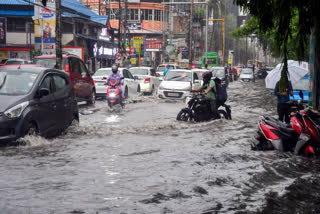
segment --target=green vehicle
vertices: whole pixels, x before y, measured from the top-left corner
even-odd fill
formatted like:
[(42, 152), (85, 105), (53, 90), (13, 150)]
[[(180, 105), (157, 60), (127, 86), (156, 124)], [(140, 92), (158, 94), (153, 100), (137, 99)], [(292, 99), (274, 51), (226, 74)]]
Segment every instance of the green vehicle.
[[(208, 68), (211, 67), (217, 66), (219, 65), (217, 52), (208, 52), (207, 55), (207, 60)], [(206, 55), (204, 55), (203, 57), (202, 55), (201, 63), (201, 67), (205, 67)]]

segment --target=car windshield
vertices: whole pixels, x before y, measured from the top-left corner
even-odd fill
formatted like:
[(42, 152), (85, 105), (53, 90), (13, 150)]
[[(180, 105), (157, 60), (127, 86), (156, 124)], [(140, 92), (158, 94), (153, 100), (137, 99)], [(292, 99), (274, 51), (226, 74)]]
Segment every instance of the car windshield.
[(13, 95), (21, 95), (29, 93), (29, 92), (33, 86), (36, 79), (38, 75), (37, 73), (29, 72), (19, 72), (13, 71), (11, 72), (0, 72), (0, 94)]
[(302, 79), (296, 82), (297, 83), (292, 84), (293, 90), (298, 90), (309, 91), (309, 87), (310, 83), (309, 84), (309, 79)]
[(179, 71), (169, 71), (166, 75), (164, 79), (164, 80), (169, 81), (175, 81), (190, 82), (191, 80), (191, 72)]
[(37, 64), (42, 66), (43, 67), (50, 68), (54, 68), (56, 64), (56, 59), (54, 58), (35, 58), (34, 60), (34, 64)]
[(93, 76), (107, 76), (111, 74), (112, 70), (110, 69), (100, 69), (98, 70), (97, 70)]
[(243, 69), (241, 73), (244, 74), (251, 74), (254, 72), (250, 69)]
[(213, 69), (212, 72), (212, 76), (215, 77), (221, 78), (225, 78), (225, 73), (224, 69)]
[(24, 64), (24, 61), (18, 60), (8, 60), (8, 62), (7, 60), (5, 64), (8, 65), (20, 64)]
[(195, 71), (197, 74), (199, 78), (199, 80), (203, 80), (203, 76), (202, 78), (204, 71)]
[(130, 69), (130, 71), (132, 74), (133, 75), (148, 75), (148, 69), (135, 68), (131, 68), (133, 69)]

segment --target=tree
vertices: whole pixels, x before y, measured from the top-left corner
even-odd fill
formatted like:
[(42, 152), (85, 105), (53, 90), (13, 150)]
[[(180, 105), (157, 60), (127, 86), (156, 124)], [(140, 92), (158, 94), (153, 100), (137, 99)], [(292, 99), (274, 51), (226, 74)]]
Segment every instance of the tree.
[[(294, 47), (298, 60), (301, 61), (305, 55), (306, 51), (306, 45), (308, 42), (309, 36), (313, 33), (315, 45), (315, 62), (314, 66), (316, 75), (320, 70), (320, 46), (320, 0), (266, 0), (262, 1), (256, 0), (233, 0), (237, 5), (241, 6), (246, 10), (254, 17), (256, 18), (259, 24), (259, 30), (265, 33), (274, 30), (274, 44), (275, 52), (282, 54), (284, 64), (280, 80), (280, 90), (283, 91), (285, 85), (288, 80), (287, 61), (289, 52), (288, 45), (290, 40), (294, 41), (296, 45)], [(314, 107), (318, 107), (317, 103)]]

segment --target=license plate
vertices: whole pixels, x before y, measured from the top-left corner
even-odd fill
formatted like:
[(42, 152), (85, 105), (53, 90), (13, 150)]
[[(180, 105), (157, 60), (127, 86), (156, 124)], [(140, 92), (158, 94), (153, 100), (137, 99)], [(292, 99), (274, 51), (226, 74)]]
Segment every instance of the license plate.
[(168, 93), (168, 96), (174, 97), (178, 97), (180, 95), (177, 93)]

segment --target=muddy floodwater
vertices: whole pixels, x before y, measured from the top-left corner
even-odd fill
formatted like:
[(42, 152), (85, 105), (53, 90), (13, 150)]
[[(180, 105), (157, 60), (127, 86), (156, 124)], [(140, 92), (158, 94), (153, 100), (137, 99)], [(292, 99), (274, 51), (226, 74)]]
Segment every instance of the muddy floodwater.
[(233, 82), (229, 84), (228, 94), (229, 98), (228, 102), (232, 107), (232, 121), (221, 120), (199, 123), (177, 122), (175, 118), (180, 109), (185, 107), (185, 103), (160, 100), (151, 96), (132, 96), (123, 110), (109, 111), (105, 101), (97, 101), (95, 106), (80, 106), (80, 124), (70, 127), (63, 135), (53, 139), (46, 139), (32, 136), (22, 140), (28, 145), (0, 148), (0, 213), (9, 214), (37, 214), (84, 213), (88, 214), (115, 213), (129, 214), (170, 213), (201, 213), (205, 214), (222, 213), (320, 213), (320, 178), (319, 173), (320, 165), (318, 160), (294, 156), (290, 153), (280, 153), (275, 151), (263, 152), (251, 151), (250, 140), (256, 131), (259, 114), (275, 115), (275, 99), (271, 91), (265, 90), (263, 80), (252, 83)]

